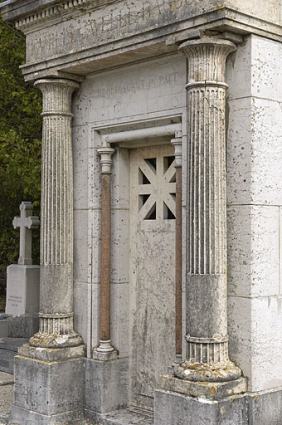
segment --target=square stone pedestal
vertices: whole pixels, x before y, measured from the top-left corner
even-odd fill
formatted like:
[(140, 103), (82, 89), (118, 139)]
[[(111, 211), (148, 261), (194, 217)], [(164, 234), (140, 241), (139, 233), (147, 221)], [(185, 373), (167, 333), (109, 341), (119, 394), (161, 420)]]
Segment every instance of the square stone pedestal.
[(247, 388), (247, 383), (246, 378), (241, 378), (235, 381), (224, 382), (222, 383), (193, 382), (181, 380), (171, 375), (166, 375), (161, 377), (161, 388), (155, 391), (155, 416), (154, 425), (173, 425), (177, 424), (186, 425), (244, 425), (248, 424), (248, 401), (245, 395)]
[(85, 415), (95, 423), (100, 423), (99, 420), (103, 415), (103, 414), (127, 407), (128, 401), (128, 358), (116, 358), (116, 359), (105, 361), (90, 359), (85, 359)]
[[(12, 407), (9, 422), (12, 425), (56, 425), (71, 424), (77, 421), (83, 421), (84, 365), (84, 346), (70, 348), (56, 349), (49, 349), (33, 348), (26, 344), (19, 351), (19, 355), (15, 357), (15, 372), (14, 403)], [(22, 355), (29, 354), (29, 357)]]

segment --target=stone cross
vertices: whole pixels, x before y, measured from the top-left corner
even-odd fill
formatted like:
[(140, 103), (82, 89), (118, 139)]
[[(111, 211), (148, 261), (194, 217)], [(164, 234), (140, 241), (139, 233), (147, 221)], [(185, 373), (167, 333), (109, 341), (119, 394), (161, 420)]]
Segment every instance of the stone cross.
[(32, 265), (32, 229), (38, 229), (40, 222), (38, 217), (32, 216), (33, 207), (31, 202), (27, 202), (23, 201), (20, 206), (20, 217), (15, 217), (13, 221), (13, 225), (15, 229), (20, 227), (20, 253), (18, 261), (18, 264), (23, 265)]

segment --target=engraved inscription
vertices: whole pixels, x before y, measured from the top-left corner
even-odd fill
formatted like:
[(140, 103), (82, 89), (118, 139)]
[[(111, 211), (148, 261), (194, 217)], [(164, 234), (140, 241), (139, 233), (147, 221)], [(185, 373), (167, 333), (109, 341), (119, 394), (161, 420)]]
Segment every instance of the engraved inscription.
[(152, 76), (147, 79), (142, 79), (138, 80), (133, 83), (117, 85), (108, 87), (109, 86), (102, 87), (93, 91), (92, 98), (99, 99), (108, 99), (120, 95), (129, 94), (133, 94), (154, 88), (160, 87), (164, 85), (169, 84), (176, 83), (181, 74), (177, 72), (169, 73), (170, 74)]
[(139, 33), (166, 26), (170, 23), (193, 15), (196, 9), (201, 9), (200, 5), (202, 1), (182, 0), (146, 0), (142, 1), (125, 1), (116, 3), (100, 9), (93, 10), (82, 16), (70, 19), (53, 26), (51, 32), (49, 27), (27, 35), (27, 63), (46, 58), (68, 53), (74, 53), (89, 48), (96, 47), (108, 42), (126, 38)]
[(22, 296), (20, 296), (10, 295), (8, 298), (8, 302), (11, 303), (12, 308), (13, 307), (17, 307), (21, 304), (23, 303), (23, 299)]

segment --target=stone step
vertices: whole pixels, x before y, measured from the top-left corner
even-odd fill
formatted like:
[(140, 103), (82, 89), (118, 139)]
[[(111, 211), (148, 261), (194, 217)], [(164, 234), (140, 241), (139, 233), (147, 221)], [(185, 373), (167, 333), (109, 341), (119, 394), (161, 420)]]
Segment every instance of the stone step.
[[(146, 415), (142, 412), (125, 409), (105, 414), (99, 415), (100, 417), (96, 421), (92, 421), (88, 419), (82, 420), (72, 423), (72, 425), (154, 425), (154, 420), (153, 415), (151, 415), (146, 412)], [(0, 372), (0, 425), (4, 425), (8, 424), (9, 411), (12, 405), (13, 399), (13, 375), (7, 374)], [(4, 386), (1, 386), (1, 376), (5, 375), (9, 377), (5, 379), (7, 379), (6, 390), (5, 394), (3, 391)]]
[(153, 425), (154, 423), (153, 413), (151, 412), (135, 410), (123, 409), (113, 412), (99, 415), (99, 418), (96, 419), (96, 422), (91, 422), (88, 424), (95, 425)]
[(0, 372), (0, 425), (5, 424), (7, 423), (8, 419), (8, 415), (10, 411), (13, 401), (13, 392), (14, 378), (12, 374), (9, 374), (4, 372)]
[(8, 338), (0, 338), (0, 371), (12, 374), (14, 373), (14, 357), (18, 352), (18, 348), (28, 341), (28, 339), (26, 338), (10, 338), (6, 337)]

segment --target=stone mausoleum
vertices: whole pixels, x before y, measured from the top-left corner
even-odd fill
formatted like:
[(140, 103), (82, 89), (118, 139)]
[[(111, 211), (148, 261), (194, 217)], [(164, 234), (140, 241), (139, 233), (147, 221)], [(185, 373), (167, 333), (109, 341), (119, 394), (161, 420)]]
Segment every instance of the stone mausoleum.
[(20, 349), (15, 361), (14, 401), (9, 420), (10, 425), (116, 424), (121, 425), (282, 425), (282, 290), (281, 271), (282, 139), (282, 0), (7, 0), (0, 6), (3, 17), (26, 35), (26, 64), (21, 68), (27, 82), (32, 80), (43, 95), (43, 129), (40, 300), (40, 330)]

